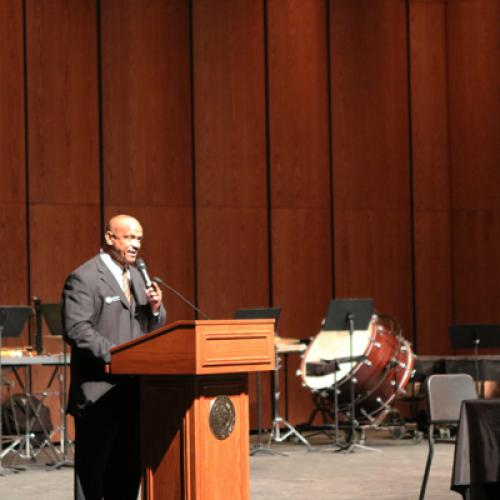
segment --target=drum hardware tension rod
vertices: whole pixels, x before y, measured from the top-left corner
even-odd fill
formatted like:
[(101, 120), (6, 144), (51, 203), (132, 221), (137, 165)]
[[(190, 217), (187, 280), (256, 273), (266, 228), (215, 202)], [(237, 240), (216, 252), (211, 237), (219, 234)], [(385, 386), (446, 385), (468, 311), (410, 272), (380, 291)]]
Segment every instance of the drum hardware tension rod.
[(375, 418), (374, 418), (369, 414), (368, 414), (364, 408), (360, 408), (360, 413), (362, 413), (364, 417), (368, 419), (370, 422), (371, 423), (375, 422)]
[(376, 400), (386, 411), (391, 411), (392, 408), (390, 406), (387, 402), (383, 402), (383, 400), (379, 397), (377, 397)]
[(395, 388), (395, 390), (401, 394), (406, 395), (407, 393), (407, 391), (403, 388), (394, 380), (393, 379), (390, 383), (391, 386)]
[(405, 369), (406, 369), (407, 365), (405, 362), (400, 361), (395, 358), (392, 358), (390, 362), (390, 366), (393, 367), (399, 366), (400, 368)]

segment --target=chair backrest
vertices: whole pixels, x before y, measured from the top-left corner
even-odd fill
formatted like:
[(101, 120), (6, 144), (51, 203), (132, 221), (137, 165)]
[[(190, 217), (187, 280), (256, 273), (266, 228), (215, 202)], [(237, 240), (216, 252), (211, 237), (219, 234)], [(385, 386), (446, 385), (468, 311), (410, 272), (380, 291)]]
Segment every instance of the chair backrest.
[(428, 377), (425, 383), (429, 414), (429, 422), (433, 424), (458, 422), (460, 413), (461, 404), (462, 400), (477, 399), (477, 392), (475, 383), (472, 377), (467, 374), (435, 374)]

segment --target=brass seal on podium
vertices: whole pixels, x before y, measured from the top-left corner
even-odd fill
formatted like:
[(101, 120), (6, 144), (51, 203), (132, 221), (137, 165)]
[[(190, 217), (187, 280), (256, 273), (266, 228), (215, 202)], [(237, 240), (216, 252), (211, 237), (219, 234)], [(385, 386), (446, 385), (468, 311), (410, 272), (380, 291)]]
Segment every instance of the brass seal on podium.
[(226, 396), (217, 396), (210, 404), (209, 424), (212, 432), (217, 439), (222, 440), (226, 439), (233, 431), (235, 422), (235, 409), (231, 400)]

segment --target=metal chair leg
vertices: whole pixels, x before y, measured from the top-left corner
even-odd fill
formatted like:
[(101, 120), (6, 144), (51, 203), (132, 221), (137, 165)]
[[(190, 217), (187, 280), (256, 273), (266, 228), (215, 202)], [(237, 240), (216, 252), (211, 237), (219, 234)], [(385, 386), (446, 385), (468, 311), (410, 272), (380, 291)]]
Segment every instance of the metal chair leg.
[(434, 431), (434, 424), (429, 425), (428, 433), (429, 450), (425, 468), (424, 476), (422, 481), (420, 493), (419, 500), (425, 500), (425, 493), (429, 475), (434, 452), (434, 439), (433, 435)]

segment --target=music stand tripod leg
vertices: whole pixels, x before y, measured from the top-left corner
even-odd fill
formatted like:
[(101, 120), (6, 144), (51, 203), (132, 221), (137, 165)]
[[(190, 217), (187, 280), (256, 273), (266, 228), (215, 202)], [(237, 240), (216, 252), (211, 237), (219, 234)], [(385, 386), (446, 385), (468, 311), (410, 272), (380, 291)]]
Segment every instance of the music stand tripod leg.
[[(2, 425), (3, 405), (1, 394), (0, 396), (0, 477), (5, 476), (9, 474), (13, 474), (17, 473), (22, 470), (26, 470), (26, 467), (22, 466), (18, 466), (14, 463), (7, 467), (3, 467), (3, 458), (8, 455), (12, 451), (14, 451), (16, 447), (20, 445), (22, 441), (22, 438), (18, 437), (14, 440), (5, 448), (3, 446), (3, 429)], [(0, 353), (0, 390), (3, 384), (1, 377), (2, 370), (1, 355)], [(1, 345), (2, 329), (3, 327), (0, 323), (0, 349)], [(10, 387), (9, 390), (9, 397), (10, 395)]]
[[(17, 446), (20, 449), (24, 438), (17, 432), (17, 438), (3, 451), (3, 438), (2, 417), (3, 413), (1, 392), (2, 384), (2, 359), (1, 354), (2, 340), (4, 337), (18, 338), (27, 320), (31, 313), (31, 308), (27, 306), (0, 306), (0, 476), (4, 476), (11, 473), (16, 473), (21, 470), (25, 470), (24, 466), (17, 466), (15, 462), (5, 469), (2, 465), (2, 460), (9, 452), (14, 451)], [(12, 403), (10, 396), (10, 385), (9, 388), (9, 399)], [(20, 455), (18, 451), (16, 458)]]
[[(346, 447), (346, 445), (340, 443), (339, 431), (338, 412), (338, 398), (339, 390), (337, 387), (337, 375), (336, 370), (333, 373), (334, 381), (332, 386), (334, 397), (334, 410), (333, 414), (334, 420), (334, 442), (326, 448), (321, 451), (329, 451), (336, 451), (334, 452), (343, 451)], [(338, 364), (336, 364), (336, 369), (338, 368)]]
[[(355, 434), (360, 424), (356, 420), (355, 387), (356, 379), (352, 374), (350, 380), (350, 416), (349, 414), (350, 422), (350, 441), (347, 446), (337, 451), (344, 453), (352, 453), (357, 449), (367, 451), (381, 452), (381, 450), (365, 446), (355, 442)], [(349, 331), (350, 361), (351, 374), (354, 367), (354, 350), (353, 346), (354, 324), (354, 313), (349, 312), (346, 316)]]
[(63, 356), (62, 373), (62, 377), (60, 377), (60, 417), (61, 421), (60, 430), (61, 449), (62, 459), (49, 468), (49, 470), (57, 470), (63, 467), (74, 467), (74, 461), (68, 458), (69, 439), (68, 438), (67, 424), (66, 403), (67, 381), (66, 377), (67, 373), (67, 347), (65, 342), (63, 339)]
[[(16, 439), (8, 446), (4, 450), (3, 445), (3, 437), (2, 418), (1, 418), (3, 410), (2, 405), (2, 399), (0, 396), (0, 477), (5, 476), (9, 474), (13, 474), (17, 473), (25, 468), (16, 468), (15, 464), (13, 467), (3, 467), (2, 463), (4, 457), (14, 450), (16, 446), (20, 444), (21, 440), (20, 438)], [(2, 384), (1, 379), (1, 354), (0, 357), (0, 389)], [(1, 329), (0, 331), (0, 339), (1, 337)]]
[[(282, 442), (289, 438), (289, 437), (294, 436), (300, 441), (311, 451), (312, 449), (311, 445), (307, 439), (288, 422), (278, 415), (274, 420), (273, 425), (274, 429), (273, 436), (274, 441), (278, 442)], [(280, 424), (283, 424), (288, 430), (282, 436), (281, 433)]]
[(265, 447), (262, 442), (263, 427), (262, 422), (262, 406), (261, 383), (261, 373), (257, 371), (256, 375), (257, 391), (257, 409), (258, 431), (258, 441), (257, 445), (253, 446), (250, 451), (250, 455), (253, 456), (258, 454), (271, 455), (284, 455), (283, 453), (272, 450), (269, 445)]
[[(294, 427), (287, 421), (279, 415), (279, 409), (278, 411), (280, 393), (279, 390), (279, 371), (281, 364), (279, 355), (276, 351), (276, 360), (274, 374), (273, 409), (273, 419), (270, 440), (274, 440), (276, 442), (282, 442), (284, 441), (293, 435), (311, 451), (312, 449), (311, 445), (307, 439)], [(282, 423), (288, 430), (282, 436), (280, 426)]]
[[(8, 468), (4, 468), (2, 464), (4, 457), (13, 450), (21, 443), (21, 439), (19, 438), (13, 441), (9, 446), (4, 449), (3, 446), (3, 429), (2, 425), (3, 407), (2, 399), (1, 394), (4, 391), (0, 391), (0, 477), (5, 476), (9, 474), (13, 474), (17, 473), (21, 470), (24, 470), (24, 468), (19, 468), (14, 465)], [(6, 317), (4, 311), (1, 311), (0, 318), (0, 350), (2, 346), (2, 336), (3, 332), (4, 324)], [(0, 389), (2, 389), (3, 382), (2, 381), (2, 366), (1, 351), (0, 354)]]

